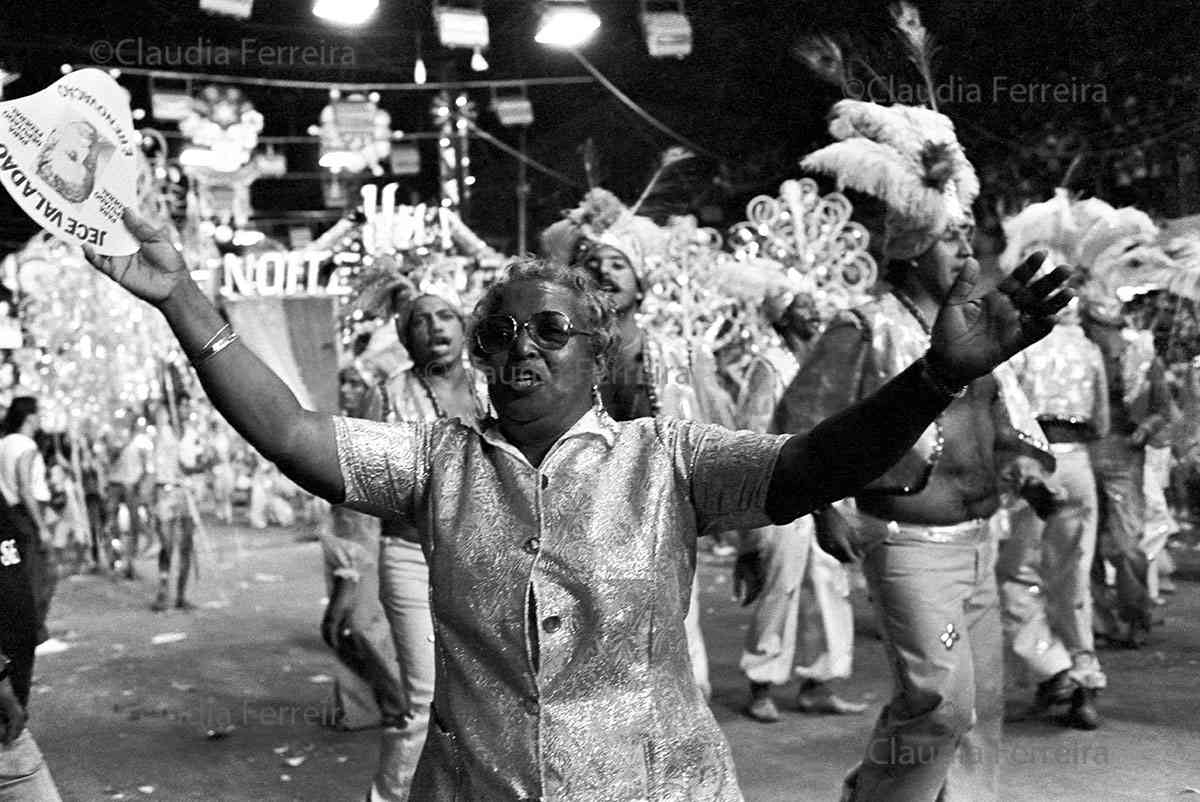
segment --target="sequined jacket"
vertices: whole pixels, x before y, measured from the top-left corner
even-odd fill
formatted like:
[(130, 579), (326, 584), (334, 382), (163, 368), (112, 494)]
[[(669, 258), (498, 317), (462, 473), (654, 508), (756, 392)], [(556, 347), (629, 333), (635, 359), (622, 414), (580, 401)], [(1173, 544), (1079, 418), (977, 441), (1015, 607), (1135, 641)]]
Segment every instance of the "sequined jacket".
[(765, 495), (783, 439), (669, 418), (644, 418), (620, 423), (593, 409), (564, 434), (536, 469), (494, 427), (481, 431), (456, 421), (384, 424), (338, 417), (335, 428), (348, 505), (366, 511), (418, 520), (429, 569), (437, 654), (437, 679), (430, 729), (411, 792), (421, 802), (539, 799), (575, 802), (721, 802), (742, 800), (728, 746), (693, 680), (683, 623), (695, 567), (698, 534), (766, 524)]
[(1086, 425), (1094, 436), (1101, 437), (1107, 434), (1109, 426), (1109, 397), (1103, 357), (1098, 346), (1087, 338), (1082, 327), (1076, 324), (1059, 324), (1042, 340), (1014, 356), (1010, 363), (1039, 421)]
[[(911, 312), (889, 293), (857, 309), (839, 314), (831, 322), (786, 391), (776, 413), (774, 431), (794, 433), (808, 432), (826, 418), (870, 395), (922, 356), (929, 348), (929, 338)], [(1010, 452), (1032, 457), (1050, 472), (1056, 461), (1011, 368), (1007, 364), (999, 366), (992, 374), (999, 387), (1000, 401), (993, 406), (998, 443)], [(942, 445), (939, 422), (935, 421), (925, 430), (911, 449), (892, 467), (864, 489), (864, 493), (895, 494), (917, 494), (924, 488), (940, 457)], [(845, 338), (829, 336), (847, 325), (861, 334), (850, 348), (840, 345)]]

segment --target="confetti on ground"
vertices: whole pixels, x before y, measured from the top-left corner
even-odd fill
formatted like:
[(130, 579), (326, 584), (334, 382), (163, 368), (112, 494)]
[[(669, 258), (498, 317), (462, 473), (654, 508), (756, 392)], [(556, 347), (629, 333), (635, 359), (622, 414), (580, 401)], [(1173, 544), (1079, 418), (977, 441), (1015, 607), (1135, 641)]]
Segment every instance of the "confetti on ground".
[(256, 573), (254, 576), (254, 581), (262, 583), (273, 583), (282, 582), (284, 578), (280, 575), (261, 573)]
[(42, 656), (64, 652), (72, 646), (65, 641), (57, 638), (50, 638), (50, 639), (38, 645), (35, 649), (36, 656)]
[(284, 762), (288, 765), (292, 767), (297, 767), (306, 761), (306, 756), (293, 756), (293, 757), (284, 758)]
[(290, 782), (292, 777), (288, 774), (281, 774), (279, 779), (283, 782)]
[(278, 747), (273, 748), (274, 754), (281, 755), (285, 753), (289, 750), (289, 745), (285, 744)]
[(315, 684), (326, 684), (331, 683), (335, 680), (331, 676), (324, 674), (318, 674), (309, 677), (309, 682)]
[(228, 737), (233, 733), (236, 728), (233, 724), (229, 724), (224, 726), (206, 730), (205, 737), (209, 740), (220, 740)]
[(211, 601), (207, 601), (201, 604), (201, 607), (208, 609), (223, 609), (229, 607), (231, 604), (227, 601), (213, 600)]
[(193, 692), (196, 686), (189, 684), (176, 681), (171, 681), (170, 684), (173, 689), (184, 692)]
[(337, 756), (335, 761), (339, 763), (343, 763), (347, 762), (348, 758), (347, 756)]
[(188, 638), (187, 633), (179, 632), (170, 632), (157, 634), (151, 638), (151, 643), (155, 645), (160, 645), (173, 643), (182, 641)]
[(141, 785), (143, 786), (138, 786), (137, 790), (142, 793), (148, 795), (153, 794), (155, 790), (155, 786), (151, 785)]

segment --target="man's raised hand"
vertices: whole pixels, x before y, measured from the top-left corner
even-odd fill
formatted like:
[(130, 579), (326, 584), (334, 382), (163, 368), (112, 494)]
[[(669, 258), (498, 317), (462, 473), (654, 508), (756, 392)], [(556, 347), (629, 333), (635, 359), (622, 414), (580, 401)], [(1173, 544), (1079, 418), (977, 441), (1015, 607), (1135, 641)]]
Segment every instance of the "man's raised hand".
[(933, 327), (930, 350), (942, 379), (952, 386), (964, 386), (975, 378), (985, 375), (1017, 353), (1047, 335), (1055, 324), (1055, 314), (1071, 300), (1073, 292), (1066, 286), (1071, 274), (1068, 268), (1059, 266), (1040, 278), (1034, 279), (1045, 261), (1046, 253), (1039, 252), (1030, 256), (992, 291), (981, 298), (971, 298), (979, 275), (979, 264), (971, 259), (953, 285)]

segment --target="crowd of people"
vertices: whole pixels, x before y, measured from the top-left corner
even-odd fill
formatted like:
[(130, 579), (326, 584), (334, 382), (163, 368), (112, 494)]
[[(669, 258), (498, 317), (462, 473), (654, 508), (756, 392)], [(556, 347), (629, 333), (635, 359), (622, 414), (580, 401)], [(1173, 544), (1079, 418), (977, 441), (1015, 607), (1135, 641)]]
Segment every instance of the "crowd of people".
[(739, 666), (747, 683), (746, 714), (765, 725), (779, 720), (778, 688), (797, 679), (796, 707), (821, 714), (863, 713), (837, 686), (852, 670), (851, 576), (861, 573), (874, 608), (894, 687), (843, 787), (847, 801), (998, 800), (1005, 657), (1032, 685), (1030, 712), (1082, 730), (1100, 727), (1105, 674), (1097, 647), (1141, 648), (1157, 625), (1171, 578), (1166, 541), (1178, 528), (1168, 496), (1186, 507), (1187, 479), (1176, 482), (1200, 440), (1200, 362), (1155, 345), (1155, 319), (1127, 302), (1141, 266), (1175, 259), (1147, 214), (1061, 193), (1006, 222), (1007, 245), (994, 288), (981, 281), (973, 211), (981, 186), (947, 116), (922, 108), (843, 99), (833, 107), (830, 144), (805, 157), (801, 169), (834, 184), (853, 214), (833, 236), (862, 237), (881, 279), (865, 293), (816, 301), (812, 285), (789, 285), (786, 270), (751, 291), (741, 319), (704, 322), (747, 333), (722, 349), (662, 325), (655, 270), (671, 258), (665, 231), (599, 189), (542, 234), (543, 259), (516, 260), (471, 308), (449, 287), (396, 262), (376, 313), (393, 335), (392, 355), (352, 348), (339, 371), (340, 415), (306, 410), (191, 280), (164, 230), (128, 210), (123, 221), (142, 246), (132, 257), (87, 256), (96, 268), (163, 314), (196, 372), (214, 415), (184, 397), (123, 417), (112, 442), (39, 450), (36, 398), (14, 399), (0, 444), (0, 490), (11, 538), (0, 544), (0, 589), (6, 596), (0, 695), (6, 761), (20, 749), (31, 766), (15, 799), (58, 798), (23, 722), (34, 649), (44, 631), (54, 549), (76, 537), (93, 563), (132, 578), (142, 540), (159, 543), (155, 610), (185, 608), (201, 506), (231, 523), (237, 488), (249, 485), (249, 525), (292, 524), (287, 482), (336, 506), (322, 541), (330, 597), (320, 631), (344, 667), (345, 715), (381, 725), (381, 757), (368, 793), (371, 800), (524, 799), (710, 801), (742, 799), (731, 751), (707, 704), (711, 691), (695, 568), (702, 539), (737, 543), (734, 581), (750, 622)]

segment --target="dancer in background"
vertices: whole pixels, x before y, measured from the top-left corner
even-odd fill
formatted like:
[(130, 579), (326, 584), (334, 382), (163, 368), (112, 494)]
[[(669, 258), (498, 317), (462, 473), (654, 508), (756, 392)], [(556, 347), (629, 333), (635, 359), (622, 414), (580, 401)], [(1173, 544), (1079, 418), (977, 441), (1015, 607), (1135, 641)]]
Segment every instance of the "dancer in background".
[(190, 470), (196, 466), (199, 454), (199, 444), (189, 437), (182, 437), (174, 431), (167, 404), (161, 403), (155, 406), (154, 417), (155, 425), (151, 458), (151, 471), (155, 486), (154, 509), (154, 523), (158, 533), (160, 548), (158, 558), (158, 587), (151, 609), (161, 613), (169, 607), (169, 585), (174, 552), (178, 549), (179, 557), (177, 564), (175, 609), (190, 610), (195, 608), (187, 598), (187, 587), (193, 564), (195, 523), (188, 501), (185, 467)]
[[(825, 520), (816, 530), (828, 552), (845, 561), (859, 558), (876, 608), (893, 679), (893, 696), (881, 713), (860, 763), (846, 778), (846, 798), (858, 802), (996, 800), (1003, 701), (1002, 641), (995, 571), (996, 544), (989, 521), (1000, 505), (1000, 464), (1010, 460), (1028, 474), (1031, 487), (1041, 469), (1053, 470), (1053, 458), (1012, 374), (1001, 367), (963, 387), (901, 459), (855, 496), (857, 510), (852, 530)], [(980, 270), (972, 252), (973, 220), (971, 206), (980, 185), (947, 117), (927, 109), (844, 100), (834, 106), (829, 130), (837, 141), (807, 156), (801, 167), (836, 179), (838, 187), (856, 191), (854, 210), (883, 258), (890, 291), (869, 304), (839, 316), (827, 328), (781, 401), (777, 425), (783, 431), (805, 432), (894, 377), (931, 344), (939, 308), (953, 302), (955, 282)], [(1031, 280), (1043, 261), (1035, 255), (1001, 285), (1011, 290)], [(1038, 290), (1063, 283), (1069, 274), (1061, 267), (1033, 284)], [(825, 508), (815, 514), (830, 520), (838, 513)]]
[[(1144, 491), (1145, 448), (1170, 422), (1170, 397), (1162, 363), (1155, 352), (1152, 334), (1129, 326), (1117, 291), (1120, 268), (1164, 255), (1157, 248), (1158, 229), (1146, 213), (1127, 208), (1108, 211), (1104, 218), (1089, 228), (1081, 241), (1079, 260), (1088, 275), (1081, 292), (1082, 325), (1088, 338), (1098, 346), (1105, 362), (1111, 423), (1108, 434), (1091, 444), (1091, 456), (1101, 503), (1096, 558), (1093, 567), (1094, 630), (1114, 644), (1137, 648), (1144, 644), (1153, 623), (1154, 606), (1152, 587), (1154, 545), (1146, 539), (1146, 501)], [(1116, 580), (1109, 584), (1107, 562)]]
[[(349, 730), (372, 726), (395, 726), (404, 720), (406, 702), (391, 629), (380, 599), (380, 519), (339, 505), (331, 509), (332, 532), (319, 534), (324, 556), (329, 597), (321, 629), (323, 639), (339, 656), (335, 693), (339, 725)], [(357, 361), (347, 359), (339, 371), (339, 407), (345, 416), (375, 420), (382, 420), (383, 398), (376, 373)]]
[(1050, 712), (1060, 706), (1068, 708), (1062, 722), (1077, 729), (1094, 730), (1101, 724), (1095, 705), (1097, 693), (1108, 684), (1095, 651), (1090, 576), (1096, 543), (1098, 504), (1089, 444), (1107, 435), (1109, 427), (1109, 399), (1103, 359), (1098, 348), (1084, 334), (1074, 305), (1060, 313), (1058, 325), (1045, 339), (1013, 358), (1012, 363), (1058, 463), (1050, 480), (1062, 497), (1049, 510), (1039, 511), (1026, 503), (1012, 512), (1010, 537), (1002, 543), (998, 567), (1006, 636), (1017, 658), (1038, 684), (1033, 707), (1036, 713)]
[[(649, 261), (663, 258), (668, 234), (648, 218), (634, 214), (614, 194), (599, 188), (589, 191), (579, 206), (542, 233), (542, 251), (560, 264), (580, 266), (592, 276), (609, 299), (617, 315), (619, 344), (597, 390), (607, 413), (616, 421), (665, 415), (734, 427), (732, 402), (719, 383), (711, 354), (638, 325), (637, 315), (648, 288), (645, 281)], [(707, 651), (701, 627), (699, 586), (694, 584), (685, 624), (694, 677), (705, 699), (711, 696)]]
[(115, 426), (117, 441), (106, 489), (108, 531), (109, 539), (119, 556), (114, 560), (114, 569), (127, 579), (135, 579), (137, 575), (135, 561), (138, 556), (147, 516), (147, 505), (152, 502), (153, 474), (150, 467), (153, 442), (143, 428), (145, 421), (131, 410)]
[(540, 263), (518, 264), (488, 290), (472, 318), (472, 357), (488, 377), (495, 418), (475, 428), (456, 421), (381, 424), (304, 410), (283, 382), (243, 344), (192, 280), (179, 253), (161, 232), (127, 209), (123, 220), (142, 246), (130, 257), (87, 256), (99, 270), (163, 312), (214, 404), (251, 445), (280, 464), (302, 486), (325, 499), (417, 523), (430, 568), (431, 606), (436, 628), (437, 681), (426, 745), (409, 795), (424, 802), (468, 798), (548, 797), (568, 794), (600, 798), (732, 802), (742, 799), (728, 746), (691, 675), (684, 628), (699, 533), (786, 523), (818, 506), (852, 494), (906, 453), (959, 391), (1050, 331), (1053, 315), (1071, 296), (1053, 279), (1031, 280), (1037, 265), (1020, 269), (1006, 286), (972, 302), (979, 271), (975, 263), (965, 265), (934, 319), (927, 352), (871, 396), (802, 436), (761, 435), (664, 417), (616, 423), (595, 405), (595, 389), (616, 332), (615, 320), (593, 281), (576, 270)]

